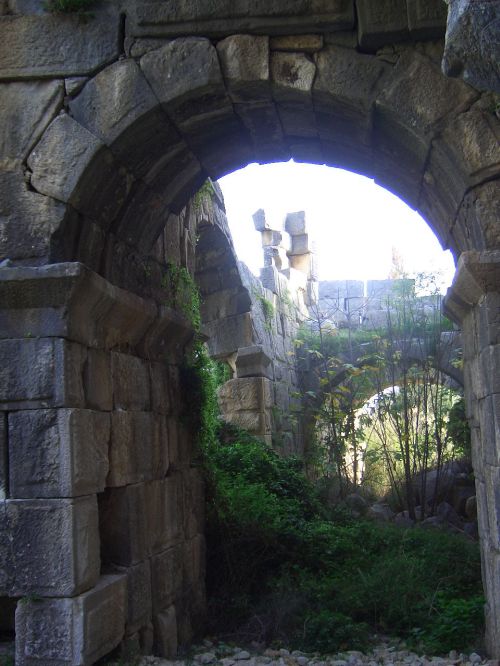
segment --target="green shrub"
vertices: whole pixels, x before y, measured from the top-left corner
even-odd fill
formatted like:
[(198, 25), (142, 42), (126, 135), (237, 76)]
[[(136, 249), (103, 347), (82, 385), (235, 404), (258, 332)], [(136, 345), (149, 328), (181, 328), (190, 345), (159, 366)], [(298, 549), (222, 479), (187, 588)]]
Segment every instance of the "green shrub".
[(281, 458), (255, 438), (232, 427), (221, 426), (218, 443), (209, 450), (206, 459), (209, 481), (208, 526), (207, 531), (208, 557), (207, 581), (210, 603), (210, 631), (250, 640), (277, 641), (298, 649), (326, 652), (366, 647), (371, 632), (380, 631), (406, 639), (424, 650), (436, 653), (469, 647), (480, 633), (482, 624), (479, 553), (477, 545), (456, 535), (419, 529), (407, 530), (325, 513), (313, 487), (304, 477), (299, 460)]
[(484, 610), (484, 598), (481, 594), (465, 598), (449, 598), (443, 593), (437, 593), (431, 621), (423, 630), (418, 628), (414, 629), (413, 636), (416, 643), (422, 645), (429, 652), (444, 652), (454, 649), (458, 646), (468, 648), (475, 645), (483, 622)]

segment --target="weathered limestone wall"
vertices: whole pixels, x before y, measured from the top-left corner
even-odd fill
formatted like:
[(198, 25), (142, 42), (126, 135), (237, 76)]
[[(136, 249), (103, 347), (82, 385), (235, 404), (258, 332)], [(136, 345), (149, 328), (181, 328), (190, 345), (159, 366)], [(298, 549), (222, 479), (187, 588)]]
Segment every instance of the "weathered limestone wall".
[[(303, 212), (288, 214), (285, 221), (285, 230), (291, 237), (288, 249), (281, 231), (270, 229), (265, 219), (265, 212), (261, 210), (254, 215), (255, 228), (261, 232), (264, 262), (259, 280), (241, 263), (240, 272), (252, 304), (248, 320), (248, 346), (239, 349), (234, 358), (234, 378), (220, 388), (219, 401), (223, 418), (248, 430), (270, 444), (274, 449), (283, 454), (303, 455), (305, 445), (300, 400), (301, 387), (294, 341), (300, 326), (309, 316), (307, 305), (312, 303), (316, 284), (313, 272), (313, 256), (307, 241), (305, 216)], [(293, 268), (293, 263), (302, 262), (300, 268)]]
[(499, 654), (500, 636), (500, 597), (498, 593), (500, 582), (500, 457), (500, 297), (498, 292), (500, 283), (500, 250), (486, 252), (466, 252), (460, 258), (453, 284), (448, 293), (446, 303), (447, 315), (461, 322), (464, 346), (464, 370), (466, 405), (466, 414), (472, 431), (472, 450), (478, 505), (479, 534), (481, 542), (482, 571), (486, 600), (487, 645), (491, 654)]
[[(191, 196), (207, 180), (254, 161), (297, 159), (357, 170), (394, 191), (424, 215), (444, 246), (449, 247), (467, 268), (456, 284), (456, 317), (463, 320), (470, 378), (467, 383), (480, 487), (478, 491), (491, 653), (500, 656), (496, 454), (498, 443), (497, 339), (489, 331), (497, 329), (500, 144), (496, 103), (488, 77), (473, 64), (463, 70), (477, 88), (441, 74), (446, 4), (432, 0), (362, 0), (193, 3), (189, 1), (101, 0), (90, 17), (47, 14), (38, 0), (0, 0), (0, 303), (1, 307), (0, 470), (5, 496), (1, 501), (0, 594), (10, 598), (30, 597), (16, 612), (17, 664), (90, 664), (128, 635), (149, 649), (152, 633), (158, 651), (173, 652), (177, 641), (187, 641), (202, 609), (203, 545), (199, 486), (189, 451), (193, 438), (178, 418), (186, 403), (177, 387), (178, 367), (191, 333), (179, 303), (176, 312), (168, 309), (163, 280), (168, 263), (196, 271), (196, 202), (185, 208)], [(498, 2), (453, 0), (449, 14), (451, 73), (458, 73), (452, 50), (468, 25), (459, 8), (492, 10), (477, 34), (484, 36), (496, 23)], [(238, 283), (225, 319), (243, 327), (248, 298)], [(494, 40), (478, 39), (477, 63), (487, 62)], [(457, 46), (460, 63), (468, 50)], [(89, 461), (88, 442), (96, 453)]]
[[(187, 643), (201, 624), (204, 612), (204, 493), (201, 472), (192, 465), (194, 435), (186, 418), (191, 404), (180, 383), (180, 368), (194, 329), (182, 311), (168, 306), (170, 295), (159, 276), (168, 274), (166, 261), (194, 266), (196, 226), (212, 222), (192, 205), (178, 216), (179, 224), (170, 224), (157, 243), (153, 257), (145, 257), (142, 271), (153, 277), (147, 290), (136, 279), (133, 291), (146, 291), (149, 298), (121, 289), (77, 262), (36, 267), (3, 267), (0, 276), (2, 377), (0, 384), (1, 436), (1, 595), (11, 598), (25, 597), (16, 610), (16, 664), (46, 663), (91, 664), (122, 642), (142, 651), (175, 654), (178, 644)], [(165, 253), (165, 246), (188, 248), (183, 260), (173, 252)], [(133, 273), (126, 277), (117, 270), (117, 278), (133, 283)], [(150, 295), (160, 292), (156, 302)]]

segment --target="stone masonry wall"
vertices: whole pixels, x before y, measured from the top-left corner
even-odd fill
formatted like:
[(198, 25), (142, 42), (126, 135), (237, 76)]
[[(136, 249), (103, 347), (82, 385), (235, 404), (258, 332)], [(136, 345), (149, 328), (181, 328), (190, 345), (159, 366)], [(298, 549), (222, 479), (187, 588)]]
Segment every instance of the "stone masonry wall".
[[(173, 656), (178, 645), (188, 643), (204, 619), (204, 493), (201, 472), (192, 465), (194, 436), (185, 418), (191, 407), (180, 383), (180, 368), (194, 330), (183, 312), (169, 306), (169, 293), (162, 279), (171, 264), (189, 267), (194, 272), (197, 228), (215, 226), (217, 205), (203, 201), (191, 204), (167, 225), (151, 253), (126, 274), (116, 265), (115, 279), (130, 286), (128, 291), (115, 286), (77, 262), (36, 267), (3, 267), (0, 278), (0, 297), (2, 304), (0, 354), (2, 365), (0, 386), (1, 432), (1, 466), (0, 583), (4, 609), (10, 606), (7, 600), (23, 598), (16, 608), (16, 664), (91, 664), (120, 643), (138, 650)], [(13, 623), (8, 617), (4, 629)]]

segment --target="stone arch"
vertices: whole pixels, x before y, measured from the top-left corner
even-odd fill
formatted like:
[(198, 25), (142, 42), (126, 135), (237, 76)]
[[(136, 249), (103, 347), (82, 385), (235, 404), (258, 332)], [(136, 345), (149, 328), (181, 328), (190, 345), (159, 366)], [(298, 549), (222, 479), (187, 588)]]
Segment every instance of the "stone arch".
[(137, 63), (133, 58), (122, 59), (101, 70), (69, 103), (67, 112), (53, 119), (27, 160), (31, 185), (36, 191), (66, 204), (64, 220), (53, 232), (48, 253), (52, 261), (82, 259), (108, 276), (111, 270), (103, 255), (107, 235), (148, 253), (172, 211), (177, 214), (208, 176), (214, 179), (247, 163), (289, 158), (347, 168), (375, 178), (421, 212), (443, 244), (457, 256), (463, 251), (493, 247), (497, 241), (491, 203), (499, 159), (495, 116), (477, 91), (460, 81), (447, 79), (439, 71), (440, 46), (401, 49), (394, 57), (395, 64), (385, 58), (327, 45), (314, 54), (269, 50), (269, 38), (235, 35), (220, 41), (215, 48), (208, 39), (197, 37), (179, 38), (144, 54)]
[[(123, 0), (126, 25), (110, 3), (89, 23), (34, 14), (2, 16), (0, 76), (13, 95), (14, 117), (30, 97), (44, 109), (24, 115), (15, 138), (8, 141), (2, 156), (2, 209), (6, 220), (0, 239), (3, 266), (1, 290), (5, 324), (1, 348), (3, 373), (1, 434), (2, 449), (36, 438), (35, 412), (58, 410), (52, 427), (72, 454), (77, 450), (79, 432), (98, 432), (102, 418), (89, 415), (87, 389), (103, 388), (102, 380), (89, 380), (101, 357), (78, 347), (115, 349), (115, 363), (136, 382), (155, 371), (151, 362), (168, 341), (175, 343), (169, 353), (179, 353), (189, 332), (186, 322), (155, 299), (143, 263), (168, 251), (169, 230), (183, 226), (182, 209), (208, 176), (215, 178), (249, 162), (294, 159), (340, 166), (371, 176), (421, 212), (445, 247), (450, 247), (459, 262), (447, 310), (463, 324), (468, 415), (472, 426), (487, 604), (488, 645), (493, 656), (500, 653), (498, 481), (500, 467), (498, 297), (500, 255), (498, 215), (499, 131), (490, 96), (440, 74), (441, 47), (432, 12), (417, 9), (423, 3), (408, 2), (408, 11), (371, 15), (373, 3), (357, 0), (357, 38), (354, 2), (344, 1), (327, 10), (311, 2), (258, 4), (254, 15), (240, 3), (216, 17), (197, 5), (190, 8)], [(173, 653), (178, 639), (189, 640), (192, 620), (202, 613), (203, 541), (199, 520), (200, 489), (196, 470), (189, 466), (189, 437), (177, 437), (180, 457), (175, 484), (157, 478), (145, 492), (129, 480), (113, 499), (135, 507), (124, 530), (142, 529), (140, 508), (145, 500), (170, 507), (169, 530), (177, 526), (175, 508), (190, 507), (182, 520), (187, 539), (157, 553), (143, 568), (130, 548), (126, 585), (123, 573), (99, 579), (96, 535), (96, 494), (103, 489), (102, 471), (92, 474), (82, 496), (67, 488), (55, 495), (17, 499), (12, 483), (2, 504), (6, 541), (17, 524), (16, 539), (29, 538), (33, 514), (49, 543), (40, 543), (35, 564), (28, 549), (17, 548), (16, 579), (1, 583), (10, 597), (40, 592), (48, 598), (18, 607), (18, 664), (47, 662), (56, 649), (48, 640), (34, 655), (26, 627), (38, 638), (51, 636), (46, 619), (52, 616), (58, 628), (71, 626), (57, 656), (69, 664), (91, 664), (123, 636), (126, 589), (134, 616), (128, 628), (143, 627), (142, 644), (151, 645), (151, 615), (143, 615), (142, 581), (151, 580), (147, 566), (179, 571), (173, 589), (158, 590), (165, 597), (155, 616), (157, 650)], [(188, 267), (196, 237), (189, 226), (182, 228), (179, 262)], [(156, 523), (149, 526), (147, 548), (156, 547), (177, 538)], [(54, 570), (50, 544), (63, 543), (64, 567)], [(122, 617), (122, 626), (101, 625), (102, 617)], [(11, 551), (0, 551), (9, 572)], [(97, 618), (95, 627), (83, 623), (90, 617)], [(138, 362), (130, 349), (142, 349)], [(133, 391), (122, 399), (134, 401)], [(91, 420), (72, 424), (71, 418)], [(185, 565), (180, 574), (180, 551)]]

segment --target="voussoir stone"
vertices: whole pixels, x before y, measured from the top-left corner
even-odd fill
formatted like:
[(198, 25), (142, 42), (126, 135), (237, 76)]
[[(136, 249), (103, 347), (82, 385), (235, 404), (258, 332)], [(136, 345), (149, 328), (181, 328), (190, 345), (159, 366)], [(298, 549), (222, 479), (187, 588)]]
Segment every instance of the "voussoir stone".
[(80, 16), (54, 14), (40, 15), (20, 15), (0, 17), (0, 42), (2, 46), (0, 53), (0, 79), (13, 78), (33, 78), (43, 76), (67, 76), (88, 74), (119, 57), (119, 40), (120, 18), (117, 12), (115, 15), (99, 14), (87, 21)]
[(144, 114), (158, 105), (158, 101), (152, 91), (135, 60), (127, 59), (112, 64), (100, 72), (87, 83), (80, 94), (70, 104), (70, 111), (75, 120), (88, 129), (108, 145), (112, 144), (120, 135), (123, 131)]
[[(467, 109), (478, 96), (477, 91), (460, 81), (454, 81), (445, 79), (438, 68), (427, 58), (417, 53), (405, 52), (399, 59), (389, 86), (385, 88), (377, 98), (377, 109), (379, 113), (389, 113), (397, 121), (405, 125), (413, 131), (420, 131), (426, 133), (449, 113), (457, 114)], [(421, 90), (427, 88), (433, 91), (424, 105), (421, 102)]]
[(81, 213), (85, 214), (106, 228), (110, 226), (129, 195), (134, 179), (130, 173), (116, 161), (111, 151), (94, 135), (67, 114), (61, 114), (49, 126), (28, 158), (28, 165), (31, 170), (31, 184), (38, 191), (61, 201), (68, 202)]
[(41, 193), (51, 196), (58, 200), (68, 202), (83, 172), (93, 158), (103, 146), (101, 141), (67, 114), (62, 114), (53, 120), (28, 158), (28, 165), (32, 172), (31, 183), (35, 189)]
[(316, 64), (305, 55), (300, 53), (274, 52), (271, 55), (271, 76), (273, 83), (273, 95), (275, 100), (279, 102), (292, 102), (304, 97), (308, 98), (310, 95), (316, 71)]
[(140, 65), (156, 96), (174, 120), (184, 126), (198, 117), (216, 116), (228, 108), (230, 102), (227, 96), (216, 51), (209, 40), (202, 38), (178, 38), (160, 48), (145, 54), (140, 61)]
[(219, 42), (217, 48), (225, 81), (233, 101), (240, 102), (250, 98), (253, 102), (260, 99), (266, 100), (271, 98), (269, 79), (269, 40), (268, 36), (233, 35)]
[(313, 94), (315, 109), (330, 114), (348, 113), (348, 111), (365, 114), (374, 102), (382, 77), (388, 69), (386, 65), (373, 57), (337, 47), (327, 47), (318, 54), (316, 59), (317, 69), (317, 75), (314, 83)]

